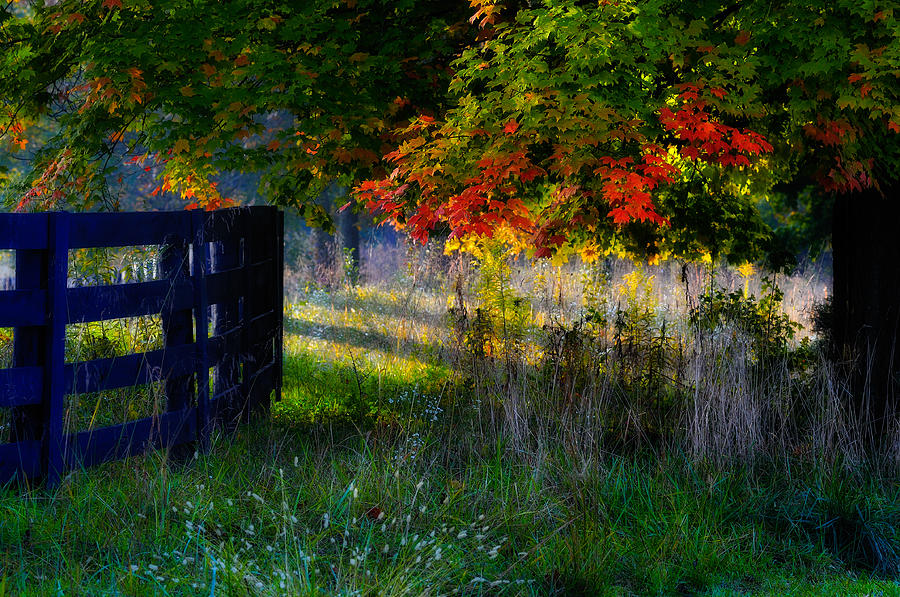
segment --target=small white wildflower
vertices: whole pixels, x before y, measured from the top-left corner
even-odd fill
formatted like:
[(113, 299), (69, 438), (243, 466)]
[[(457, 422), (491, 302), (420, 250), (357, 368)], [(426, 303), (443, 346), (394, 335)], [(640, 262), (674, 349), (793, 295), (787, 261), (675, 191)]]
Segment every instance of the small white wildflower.
[(457, 539), (464, 539), (467, 535), (467, 531), (465, 530), (461, 530), (456, 536)]
[(149, 564), (148, 567), (149, 570), (154, 572), (158, 570), (159, 568), (157, 565), (153, 564)]
[(139, 568), (139, 566), (133, 564), (129, 566), (130, 571), (133, 572), (137, 572)]
[(387, 554), (389, 551), (389, 544), (385, 544), (383, 548), (382, 549), (382, 553)]

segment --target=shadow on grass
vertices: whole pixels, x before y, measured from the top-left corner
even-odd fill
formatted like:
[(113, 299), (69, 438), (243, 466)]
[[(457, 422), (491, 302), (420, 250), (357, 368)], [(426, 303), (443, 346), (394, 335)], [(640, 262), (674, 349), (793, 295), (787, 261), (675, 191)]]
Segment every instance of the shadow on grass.
[(406, 358), (419, 360), (423, 365), (441, 362), (442, 351), (447, 350), (439, 344), (428, 344), (412, 340), (394, 338), (379, 332), (366, 331), (350, 326), (321, 324), (307, 319), (301, 319), (294, 317), (285, 317), (284, 322), (285, 333), (298, 335), (313, 339), (322, 340), (356, 347), (363, 350), (387, 353)]

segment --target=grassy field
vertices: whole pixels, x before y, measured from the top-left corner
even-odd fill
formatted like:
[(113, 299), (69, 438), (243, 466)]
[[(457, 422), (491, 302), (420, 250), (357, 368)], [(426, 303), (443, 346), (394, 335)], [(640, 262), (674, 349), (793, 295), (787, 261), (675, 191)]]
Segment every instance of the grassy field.
[[(900, 595), (900, 492), (894, 453), (862, 459), (840, 408), (840, 379), (800, 343), (808, 327), (783, 344), (754, 341), (751, 313), (741, 329), (718, 323), (701, 335), (686, 313), (698, 307), (700, 273), (664, 266), (637, 271), (617, 262), (606, 268), (505, 267), (486, 255), (479, 265), (446, 259), (433, 249), (411, 252), (380, 247), (365, 255), (362, 285), (320, 288), (312, 275), (291, 277), (286, 314), (284, 398), (273, 406), (271, 418), (215, 439), (211, 451), (172, 463), (159, 453), (70, 474), (58, 489), (10, 487), (0, 491), (0, 595)], [(786, 295), (778, 307), (800, 318), (827, 282), (811, 274), (780, 281)], [(720, 271), (719, 286), (760, 293), (759, 278)], [(766, 342), (781, 332), (773, 315), (765, 320)]]

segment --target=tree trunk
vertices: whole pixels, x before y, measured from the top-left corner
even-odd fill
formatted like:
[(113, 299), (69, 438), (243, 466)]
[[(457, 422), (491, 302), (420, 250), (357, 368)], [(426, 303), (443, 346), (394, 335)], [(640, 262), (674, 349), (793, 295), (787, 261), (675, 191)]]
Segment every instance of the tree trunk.
[(340, 213), (340, 229), (342, 240), (342, 246), (345, 252), (343, 256), (345, 271), (351, 284), (355, 284), (358, 278), (360, 259), (360, 241), (359, 218), (358, 214), (349, 208)]
[(900, 220), (900, 198), (896, 192), (900, 186), (897, 181), (892, 181), (892, 186), (882, 189), (884, 196), (873, 190), (838, 197), (835, 201), (832, 239), (833, 251), (833, 341), (839, 356), (852, 361), (852, 380), (853, 406), (867, 444), (877, 448), (883, 444), (892, 419), (896, 414), (900, 358), (897, 354), (900, 325), (900, 236), (897, 231)]

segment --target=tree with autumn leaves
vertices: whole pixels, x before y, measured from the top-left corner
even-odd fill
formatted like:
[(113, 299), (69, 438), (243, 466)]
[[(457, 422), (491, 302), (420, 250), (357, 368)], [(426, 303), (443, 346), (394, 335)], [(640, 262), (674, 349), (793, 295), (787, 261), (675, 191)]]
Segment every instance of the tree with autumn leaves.
[(900, 313), (900, 249), (896, 229), (900, 207), (900, 25), (891, 3), (838, 1), (748, 2), (598, 1), (552, 0), (539, 3), (476, 0), (474, 16), (484, 40), (464, 50), (449, 86), (453, 107), (439, 119), (420, 117), (404, 129), (404, 141), (388, 156), (389, 176), (361, 183), (357, 189), (369, 208), (403, 224), (418, 239), (441, 229), (462, 240), (473, 235), (498, 235), (537, 257), (578, 253), (587, 261), (612, 250), (640, 255), (696, 258), (705, 255), (740, 260), (779, 255), (778, 239), (760, 217), (758, 202), (802, 194), (833, 209), (834, 288), (833, 328), (838, 358), (859, 358), (855, 385), (858, 412), (875, 438), (881, 437), (896, 406)]
[[(213, 208), (231, 203), (216, 187), (220, 172), (262, 172), (261, 194), (270, 201), (296, 207), (313, 223), (326, 223), (328, 213), (308, 199), (335, 181), (346, 184), (379, 174), (380, 157), (390, 149), (391, 131), (416, 113), (442, 111), (448, 77), (447, 66), (464, 40), (468, 9), (436, 0), (380, 2), (365, 0), (291, 2), (271, 1), (108, 0), (37, 2), (9, 2), (0, 12), (0, 133), (7, 149), (31, 160), (15, 207), (22, 209), (117, 207), (118, 178), (130, 170), (153, 172), (159, 180), (150, 193), (174, 193), (190, 207)], [(50, 121), (56, 133), (41, 146), (27, 145), (29, 127)]]
[(215, 187), (216, 173), (227, 169), (263, 172), (261, 192), (271, 201), (297, 207), (312, 221), (323, 221), (322, 210), (308, 199), (332, 179), (354, 185), (359, 202), (420, 240), (439, 233), (460, 246), (478, 236), (494, 236), (537, 257), (579, 254), (588, 261), (610, 251), (656, 257), (753, 259), (778, 255), (777, 239), (760, 215), (759, 202), (805, 197), (833, 215), (834, 332), (838, 353), (866, 357), (872, 383), (859, 383), (859, 408), (877, 437), (895, 403), (897, 365), (894, 348), (900, 328), (900, 243), (894, 242), (900, 160), (900, 25), (890, 2), (792, 0), (777, 4), (757, 1), (581, 0), (434, 2), (399, 1), (228, 2), (169, 0), (67, 0), (24, 10), (11, 3), (1, 14), (0, 129), (11, 150), (25, 151), (28, 126), (48, 117), (57, 122), (56, 134), (36, 152), (20, 196), (20, 208), (107, 203), (120, 161), (159, 172), (158, 192), (176, 192), (188, 203), (207, 208), (228, 204)]

